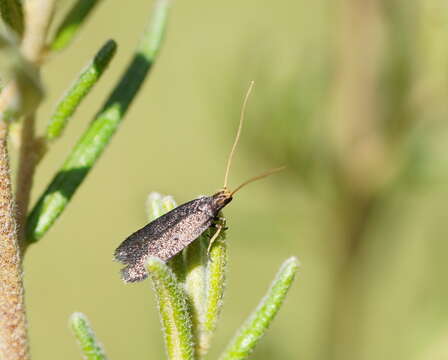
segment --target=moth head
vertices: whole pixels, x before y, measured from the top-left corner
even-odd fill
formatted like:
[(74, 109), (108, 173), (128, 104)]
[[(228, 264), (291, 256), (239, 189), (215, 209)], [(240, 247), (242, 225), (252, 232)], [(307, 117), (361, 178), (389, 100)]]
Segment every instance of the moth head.
[(229, 189), (225, 188), (224, 188), (213, 195), (213, 202), (216, 207), (220, 209), (227, 205), (232, 199), (232, 195), (233, 195)]

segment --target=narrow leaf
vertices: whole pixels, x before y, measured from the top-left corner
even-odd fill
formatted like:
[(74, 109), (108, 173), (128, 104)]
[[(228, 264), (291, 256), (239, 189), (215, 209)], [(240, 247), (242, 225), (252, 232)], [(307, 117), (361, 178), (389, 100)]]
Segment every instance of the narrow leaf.
[(86, 19), (95, 7), (101, 0), (78, 0), (69, 11), (64, 19), (57, 29), (54, 38), (51, 43), (51, 49), (55, 51), (61, 50), (67, 47), (72, 41), (80, 29)]
[(184, 280), (184, 287), (189, 303), (193, 329), (193, 334), (195, 341), (197, 355), (202, 356), (201, 336), (202, 338), (206, 293), (206, 278), (207, 248), (206, 241), (211, 230), (205, 230), (207, 231), (186, 248), (184, 250), (185, 275)]
[(191, 320), (185, 295), (181, 285), (178, 282), (175, 275), (167, 265), (159, 259), (153, 257), (148, 260), (147, 267), (148, 272), (152, 280), (158, 301), (167, 354), (169, 359), (174, 360), (185, 360), (194, 359), (194, 349)]
[(86, 67), (79, 76), (57, 105), (53, 115), (50, 119), (46, 132), (46, 138), (50, 141), (59, 137), (62, 133), (67, 124), (68, 121), (82, 101), (90, 91), (100, 78), (106, 68), (115, 54), (117, 46), (115, 41), (109, 39), (98, 52), (90, 63)]
[(234, 338), (231, 342), (226, 350), (220, 358), (220, 360), (239, 360), (248, 358), (254, 348), (265, 332), (280, 308), (289, 289), (293, 281), (299, 265), (297, 258), (293, 257), (285, 261), (282, 265), (265, 297), (261, 301), (256, 309), (241, 327)]
[[(208, 249), (211, 238), (214, 236), (217, 230), (213, 228), (209, 228), (196, 240), (184, 250), (185, 277), (184, 281), (184, 287), (190, 304), (190, 308), (193, 324), (193, 333), (195, 340), (197, 354), (200, 358), (206, 355), (210, 346), (211, 337), (215, 329), (219, 313), (222, 303), (222, 298), (224, 287), (224, 279), (226, 256), (226, 246), (223, 241), (225, 237), (225, 231), (221, 231), (218, 236), (214, 241), (209, 254)], [(224, 220), (221, 225), (224, 225)]]
[(227, 245), (225, 241), (226, 231), (222, 231), (215, 241), (210, 251), (206, 272), (206, 295), (202, 331), (200, 341), (202, 354), (205, 355), (209, 348), (213, 334), (216, 329), (223, 303), (223, 298), (225, 287), (226, 271), (228, 258)]
[(78, 341), (82, 353), (85, 360), (106, 360), (107, 358), (101, 345), (97, 340), (94, 333), (89, 324), (87, 317), (82, 313), (77, 312), (72, 314), (70, 318), (70, 326), (74, 334)]
[(138, 92), (152, 65), (160, 48), (165, 27), (169, 1), (159, 0), (156, 5), (152, 19), (141, 41), (137, 52), (121, 79), (104, 105), (74, 148), (61, 168), (38, 201), (29, 216), (27, 223), (27, 242), (34, 242), (41, 238), (48, 230), (63, 211), (73, 195), (99, 157), (117, 129), (130, 105)]
[(24, 29), (23, 12), (22, 5), (20, 0), (0, 0), (0, 10), (1, 16), (5, 24), (9, 25), (9, 28), (16, 32), (16, 33), (20, 38), (23, 34)]

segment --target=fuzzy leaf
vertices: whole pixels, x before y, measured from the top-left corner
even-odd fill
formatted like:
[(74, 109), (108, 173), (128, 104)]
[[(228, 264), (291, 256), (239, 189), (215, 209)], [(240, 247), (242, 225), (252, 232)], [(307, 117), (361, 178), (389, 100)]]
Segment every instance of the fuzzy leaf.
[(192, 331), (192, 326), (186, 298), (181, 285), (172, 271), (166, 264), (159, 259), (153, 257), (148, 260), (147, 269), (154, 286), (158, 302), (167, 354), (170, 360), (185, 360), (194, 359), (194, 347)]
[(190, 303), (193, 325), (193, 332), (195, 339), (197, 356), (201, 357), (205, 356), (209, 349), (212, 336), (216, 326), (222, 304), (226, 266), (226, 245), (224, 241), (225, 235), (225, 231), (221, 231), (218, 237), (214, 242), (209, 254), (207, 253), (210, 240), (217, 230), (213, 228), (209, 228), (196, 240), (184, 250), (185, 274), (184, 287)]
[(109, 39), (98, 52), (93, 59), (82, 72), (57, 105), (47, 127), (46, 134), (46, 138), (50, 141), (60, 137), (70, 118), (85, 97), (90, 91), (100, 78), (115, 54), (117, 46), (115, 41)]
[(196, 351), (199, 356), (203, 355), (201, 341), (203, 330), (203, 322), (205, 309), (206, 293), (206, 272), (207, 256), (206, 252), (207, 248), (206, 241), (208, 237), (209, 230), (205, 230), (207, 234), (203, 234), (186, 248), (184, 250), (185, 275), (184, 280), (184, 287), (189, 303), (193, 329), (193, 334), (195, 339)]
[(225, 230), (221, 232), (210, 250), (209, 259), (206, 270), (206, 295), (202, 329), (200, 341), (202, 354), (206, 354), (210, 346), (212, 336), (216, 329), (223, 303), (223, 299), (225, 287), (226, 273), (228, 259), (227, 244), (225, 240), (226, 234)]
[(76, 312), (71, 315), (70, 320), (70, 326), (74, 334), (77, 339), (81, 349), (83, 356), (84, 360), (106, 360), (107, 358), (101, 345), (97, 340), (93, 331), (90, 325), (86, 316), (82, 313)]

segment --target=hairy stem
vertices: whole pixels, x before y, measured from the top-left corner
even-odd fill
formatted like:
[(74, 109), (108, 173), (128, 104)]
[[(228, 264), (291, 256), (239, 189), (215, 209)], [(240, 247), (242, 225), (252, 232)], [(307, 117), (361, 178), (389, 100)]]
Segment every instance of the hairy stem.
[(25, 252), (26, 244), (24, 240), (25, 228), (25, 224), (27, 216), (27, 212), (29, 205), (34, 173), (39, 159), (39, 154), (38, 143), (35, 138), (35, 117), (33, 113), (32, 115), (25, 116), (22, 124), (22, 128), (20, 142), (19, 165), (17, 177), (16, 200), (16, 219), (18, 226), (18, 238), (21, 249)]
[(14, 214), (14, 204), (12, 196), (9, 163), (7, 148), (7, 126), (4, 122), (0, 122), (0, 238), (0, 349), (0, 358), (3, 360), (24, 360), (29, 359), (29, 355), (27, 333), (27, 324), (24, 300), (24, 294), (22, 278), (21, 260), (16, 229), (17, 229)]

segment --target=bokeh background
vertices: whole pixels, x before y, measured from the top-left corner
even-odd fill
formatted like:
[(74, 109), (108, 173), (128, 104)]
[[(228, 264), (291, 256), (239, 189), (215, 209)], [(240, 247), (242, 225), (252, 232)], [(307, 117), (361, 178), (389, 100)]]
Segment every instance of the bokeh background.
[[(225, 211), (229, 226), (230, 260), (224, 310), (209, 358), (215, 358), (262, 296), (282, 261), (293, 254), (299, 257), (302, 268), (280, 312), (252, 359), (446, 359), (448, 355), (447, 216), (448, 190), (447, 128), (448, 102), (448, 2), (441, 0), (292, 1), (230, 0), (223, 2), (195, 0), (174, 2), (163, 52), (113, 141), (52, 230), (28, 252), (24, 266), (33, 359), (79, 359), (79, 350), (68, 328), (68, 316), (75, 311), (86, 312), (111, 359), (164, 359), (163, 344), (154, 296), (149, 281), (125, 286), (118, 277), (120, 265), (112, 261), (113, 250), (125, 237), (145, 223), (144, 202), (151, 190), (174, 195), (179, 203), (218, 190), (222, 184), (226, 158), (236, 130), (242, 98), (251, 79), (256, 82), (230, 180), (232, 186), (265, 169), (285, 164), (288, 170), (242, 190)], [(33, 198), (37, 198), (101, 104), (130, 58), (151, 11), (152, 1), (103, 0), (69, 49), (51, 59), (42, 72), (48, 95), (39, 113), (39, 129), (43, 129), (56, 101), (101, 45), (111, 37), (119, 43), (118, 53), (105, 75), (72, 120), (63, 139), (57, 142), (37, 170)], [(70, 0), (60, 1), (56, 21), (73, 4)]]

